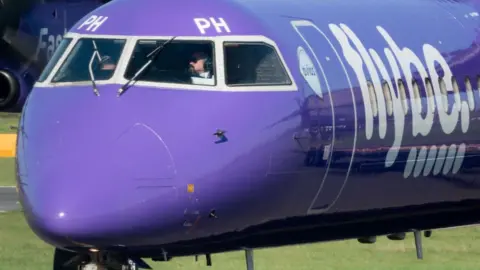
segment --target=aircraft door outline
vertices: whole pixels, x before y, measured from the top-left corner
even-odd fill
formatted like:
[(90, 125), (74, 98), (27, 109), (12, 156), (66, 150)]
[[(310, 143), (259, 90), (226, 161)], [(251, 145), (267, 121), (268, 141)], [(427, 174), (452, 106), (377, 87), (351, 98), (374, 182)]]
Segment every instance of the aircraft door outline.
[[(301, 28), (312, 28), (326, 40), (335, 54), (337, 59), (342, 67), (349, 85), (350, 91), (352, 95), (352, 99), (355, 100), (351, 81), (344, 64), (339, 54), (327, 36), (312, 22), (308, 20), (294, 20), (290, 22), (296, 32), (303, 41), (306, 46), (305, 50), (308, 50), (313, 57), (316, 63), (319, 68), (325, 83), (328, 93), (328, 97), (330, 100), (332, 115), (332, 138), (328, 155), (328, 163), (326, 171), (321, 184), (307, 211), (307, 214), (316, 214), (326, 212), (337, 202), (345, 187), (348, 180), (350, 171), (353, 163), (357, 138), (357, 111), (355, 102), (352, 101), (354, 113), (354, 136), (353, 141), (352, 154), (345, 177), (341, 186), (331, 201), (328, 201), (326, 207), (319, 209), (314, 209), (322, 200), (321, 194), (327, 180), (335, 147), (336, 131), (334, 102), (331, 93), (331, 89), (326, 76), (325, 72), (313, 47), (312, 42), (308, 40), (305, 34), (302, 34)], [(315, 83), (312, 84), (310, 79), (308, 85), (317, 93)], [(298, 49), (303, 48), (299, 45)]]

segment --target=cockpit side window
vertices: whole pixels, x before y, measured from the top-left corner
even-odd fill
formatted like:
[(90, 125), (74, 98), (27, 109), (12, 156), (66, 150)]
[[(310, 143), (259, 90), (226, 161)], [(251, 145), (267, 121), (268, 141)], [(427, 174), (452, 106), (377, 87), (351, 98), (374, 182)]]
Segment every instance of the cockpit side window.
[(47, 64), (43, 70), (38, 80), (36, 81), (40, 82), (44, 82), (50, 74), (57, 63), (68, 47), (72, 40), (72, 38), (66, 38), (61, 41), (61, 42), (55, 51), (51, 59)]
[[(143, 81), (163, 83), (188, 84), (207, 85), (216, 85), (213, 42), (209, 41), (174, 40), (166, 44), (143, 73), (138, 77), (138, 81)], [(150, 59), (146, 58), (150, 53), (167, 41), (165, 40), (139, 40), (136, 45), (125, 74), (125, 79), (131, 79)]]
[[(66, 82), (71, 82), (90, 81), (92, 78), (90, 74), (90, 67), (92, 70), (95, 81), (109, 80), (113, 75), (117, 67), (118, 62), (124, 48), (126, 41), (125, 39), (113, 39), (91, 38), (82, 38), (77, 43), (68, 56), (52, 80), (53, 83)], [(89, 63), (93, 61), (91, 66)]]
[(230, 86), (258, 86), (267, 85), (271, 86), (276, 85), (290, 85), (292, 83), (281, 60), (274, 47), (262, 42), (224, 42), (225, 72), (226, 84)]

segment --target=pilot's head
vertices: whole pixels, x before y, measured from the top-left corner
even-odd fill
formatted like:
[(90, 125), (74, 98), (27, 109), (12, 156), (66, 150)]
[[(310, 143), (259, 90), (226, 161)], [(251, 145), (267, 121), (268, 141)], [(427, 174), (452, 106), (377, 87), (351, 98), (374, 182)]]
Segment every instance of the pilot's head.
[(197, 52), (193, 54), (190, 62), (190, 66), (193, 73), (200, 74), (213, 71), (211, 69), (211, 61), (207, 54), (203, 52)]

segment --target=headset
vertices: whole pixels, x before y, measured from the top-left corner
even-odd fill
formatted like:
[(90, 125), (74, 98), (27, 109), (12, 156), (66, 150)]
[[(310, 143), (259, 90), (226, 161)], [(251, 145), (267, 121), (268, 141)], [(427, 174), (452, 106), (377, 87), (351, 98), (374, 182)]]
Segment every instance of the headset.
[(205, 60), (203, 68), (208, 71), (214, 72), (213, 71), (213, 63), (211, 57), (209, 57), (206, 53), (202, 52), (201, 53), (203, 57), (204, 55), (204, 58), (196, 59), (191, 59), (197, 61), (198, 60), (203, 59)]
[[(205, 53), (201, 52), (201, 57), (191, 57), (193, 58), (189, 61), (195, 62), (199, 60), (204, 60), (203, 67), (204, 71), (207, 71), (208, 73), (208, 77), (206, 78), (211, 78), (215, 75), (214, 74), (212, 59), (210, 56)], [(189, 71), (187, 72), (196, 77), (198, 74), (195, 73), (191, 66), (190, 66), (188, 70)]]
[(213, 72), (213, 67), (212, 67), (213, 65), (212, 60), (208, 55), (205, 59), (204, 65), (204, 69), (208, 71)]

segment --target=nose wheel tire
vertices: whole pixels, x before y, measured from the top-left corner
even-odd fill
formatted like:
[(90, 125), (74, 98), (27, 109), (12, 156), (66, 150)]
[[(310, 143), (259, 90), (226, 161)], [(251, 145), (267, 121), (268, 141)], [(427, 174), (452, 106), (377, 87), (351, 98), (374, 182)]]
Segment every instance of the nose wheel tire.
[(139, 267), (135, 264), (133, 260), (128, 259), (128, 261), (122, 265), (121, 260), (114, 260), (114, 257), (111, 257), (107, 254), (108, 259), (102, 263), (98, 263), (103, 260), (94, 259), (100, 256), (90, 256), (87, 254), (80, 254), (56, 248), (54, 255), (53, 270), (139, 270)]
[(77, 267), (72, 265), (66, 266), (67, 263), (75, 257), (77, 256), (77, 253), (72, 252), (56, 248), (54, 254), (53, 270), (77, 270)]

